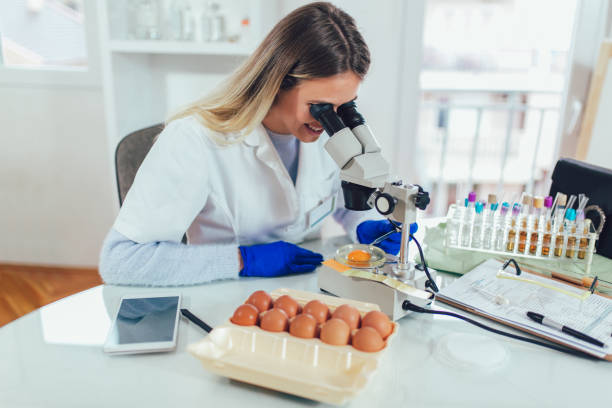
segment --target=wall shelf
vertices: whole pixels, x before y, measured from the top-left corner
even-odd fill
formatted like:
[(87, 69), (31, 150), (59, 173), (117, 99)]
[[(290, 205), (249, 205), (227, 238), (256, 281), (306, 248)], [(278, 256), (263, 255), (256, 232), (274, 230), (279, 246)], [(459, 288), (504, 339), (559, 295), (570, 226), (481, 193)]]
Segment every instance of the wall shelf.
[[(134, 39), (136, 19), (131, 8), (138, 3), (119, 0), (95, 0), (98, 12), (104, 95), (111, 152), (121, 138), (130, 132), (164, 121), (171, 113), (211, 91), (220, 83), (246, 58), (252, 53), (263, 37), (262, 21), (264, 8), (261, 0), (215, 0), (220, 7), (219, 12), (225, 19), (225, 36), (237, 41), (207, 42), (200, 40), (202, 31), (201, 17), (204, 5), (209, 3), (199, 0), (187, 0), (195, 16), (194, 40), (169, 40), (169, 11), (173, 4), (184, 0), (150, 0), (158, 6), (158, 27), (162, 40)], [(241, 25), (245, 17), (251, 23), (246, 29)]]
[(219, 42), (214, 42), (174, 41), (138, 40), (113, 40), (109, 42), (109, 51), (117, 53), (152, 54), (203, 55), (228, 55), (245, 56), (249, 55), (253, 52), (255, 47), (241, 43)]

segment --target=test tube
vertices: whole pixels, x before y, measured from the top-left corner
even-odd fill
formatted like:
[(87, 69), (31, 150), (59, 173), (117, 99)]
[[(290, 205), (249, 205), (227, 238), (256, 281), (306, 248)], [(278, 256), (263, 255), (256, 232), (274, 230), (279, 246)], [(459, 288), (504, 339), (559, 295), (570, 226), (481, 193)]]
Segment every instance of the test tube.
[[(589, 244), (589, 238), (588, 234), (590, 233), (591, 220), (587, 218), (584, 222), (584, 226), (582, 234), (580, 238), (579, 244), (578, 257), (580, 259), (584, 259), (586, 254), (587, 249)], [(584, 217), (584, 213), (582, 216)]]
[(505, 234), (504, 235), (505, 230), (509, 225), (509, 217), (508, 213), (509, 209), (509, 205), (507, 202), (503, 202), (500, 211), (499, 218), (496, 230), (495, 241), (495, 251), (502, 251), (504, 242)]
[(589, 225), (585, 229), (585, 217), (584, 210), (589, 200), (589, 198), (584, 194), (579, 194), (578, 198), (579, 202), (578, 207), (576, 211), (576, 228), (577, 232), (576, 237), (579, 241), (578, 258), (580, 259), (584, 259), (586, 252), (585, 250), (588, 245), (588, 233), (590, 229), (590, 220)]
[(551, 196), (547, 196), (544, 200), (544, 206), (546, 209), (544, 217), (544, 222), (539, 225), (543, 225), (542, 247), (541, 251), (541, 255), (548, 257), (550, 253), (552, 223), (551, 219), (552, 213), (553, 201)]
[(487, 249), (491, 248), (493, 244), (494, 232), (494, 221), (495, 211), (497, 207), (497, 196), (494, 194), (488, 194), (488, 208), (485, 213), (483, 241), (482, 244), (483, 248)]
[(566, 221), (565, 230), (567, 235), (566, 254), (566, 258), (574, 258), (576, 251), (576, 237), (575, 233), (576, 229), (575, 224), (576, 212), (573, 208), (569, 208), (566, 212)]
[(532, 204), (532, 197), (528, 194), (523, 194), (522, 205), (520, 219), (519, 234), (518, 253), (525, 253), (527, 240), (528, 228), (529, 221), (530, 215), (530, 208)]
[(565, 214), (565, 208), (567, 197), (564, 193), (557, 193), (556, 200), (556, 206), (554, 212), (553, 228), (555, 233), (555, 238), (554, 249), (553, 253), (556, 258), (562, 256), (564, 239), (563, 232), (563, 222)]
[(468, 195), (468, 203), (465, 214), (464, 221), (461, 232), (461, 245), (468, 248), (471, 240), (471, 229), (474, 217), (474, 213), (476, 197), (476, 193), (471, 191)]
[(462, 205), (461, 200), (457, 200), (456, 204), (455, 209), (452, 216), (448, 221), (447, 226), (446, 241), (448, 246), (457, 246), (458, 242), (458, 238), (462, 220), (463, 220), (464, 216), (465, 207)]
[(483, 205), (481, 202), (477, 202), (475, 206), (475, 215), (473, 228), (472, 233), (471, 247), (475, 248), (480, 248), (482, 243), (481, 238), (483, 219)]
[(544, 197), (534, 197), (533, 204), (534, 210), (532, 218), (532, 225), (530, 238), (529, 253), (532, 255), (536, 255), (538, 247), (539, 238), (540, 218), (542, 215), (542, 209), (544, 202)]
[(511, 219), (510, 221), (510, 225), (508, 233), (507, 238), (506, 248), (507, 252), (514, 252), (515, 246), (516, 233), (516, 229), (517, 219), (520, 212), (521, 208), (520, 204), (516, 203), (513, 206)]

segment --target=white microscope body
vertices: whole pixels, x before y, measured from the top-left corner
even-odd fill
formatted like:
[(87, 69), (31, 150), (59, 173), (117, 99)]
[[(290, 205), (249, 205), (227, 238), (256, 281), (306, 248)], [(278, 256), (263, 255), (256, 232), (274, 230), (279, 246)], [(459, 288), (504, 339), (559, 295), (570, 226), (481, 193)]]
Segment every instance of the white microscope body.
[(339, 107), (337, 114), (331, 105), (327, 104), (312, 105), (311, 112), (331, 137), (325, 144), (325, 149), (339, 166), (346, 207), (352, 210), (366, 210), (373, 207), (388, 219), (403, 224), (399, 257), (396, 262), (391, 262), (375, 272), (389, 276), (401, 281), (415, 290), (399, 291), (378, 282), (346, 276), (328, 267), (324, 266), (319, 274), (319, 288), (342, 297), (347, 297), (379, 304), (382, 310), (396, 321), (407, 313), (401, 307), (401, 303), (407, 299), (416, 304), (423, 306), (431, 302), (431, 293), (425, 291), (429, 279), (424, 272), (415, 269), (415, 265), (409, 259), (410, 224), (416, 222), (416, 207), (424, 210), (429, 202), (428, 194), (418, 185), (404, 184), (398, 179), (389, 174), (389, 164), (383, 156), (378, 142), (363, 118), (356, 110), (355, 102), (350, 102)]

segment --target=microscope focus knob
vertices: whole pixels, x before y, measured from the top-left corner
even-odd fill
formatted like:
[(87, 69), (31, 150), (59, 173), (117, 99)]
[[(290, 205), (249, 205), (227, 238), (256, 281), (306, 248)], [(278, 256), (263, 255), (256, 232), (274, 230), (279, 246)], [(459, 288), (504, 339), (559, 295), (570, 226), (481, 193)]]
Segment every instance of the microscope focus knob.
[(425, 210), (427, 206), (430, 202), (429, 193), (425, 191), (424, 191), (422, 187), (418, 185), (414, 185), (418, 187), (418, 192), (416, 195), (415, 202), (415, 206), (421, 210)]
[(377, 196), (375, 202), (375, 206), (378, 212), (383, 215), (389, 215), (394, 211), (396, 203), (396, 199), (391, 196), (390, 194), (386, 193), (382, 193)]

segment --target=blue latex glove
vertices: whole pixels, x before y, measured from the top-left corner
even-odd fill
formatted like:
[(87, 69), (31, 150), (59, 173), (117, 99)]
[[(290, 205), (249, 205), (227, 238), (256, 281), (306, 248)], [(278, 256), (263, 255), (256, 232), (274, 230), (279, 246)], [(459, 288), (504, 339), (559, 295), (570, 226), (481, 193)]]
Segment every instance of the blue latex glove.
[[(394, 229), (394, 226), (387, 220), (380, 220), (378, 221), (371, 220), (363, 222), (358, 225), (356, 231), (359, 242), (363, 244), (369, 244), (382, 235)], [(401, 233), (397, 232), (392, 234), (381, 242), (375, 245), (390, 254), (395, 255), (399, 254), (401, 243)], [(419, 229), (417, 223), (412, 223), (410, 226), (410, 233), (413, 234)]]
[(243, 261), (244, 267), (240, 273), (241, 276), (249, 276), (272, 277), (290, 274), (310, 272), (320, 265), (323, 260), (323, 256), (319, 254), (284, 241), (278, 241), (273, 243), (239, 247)]

